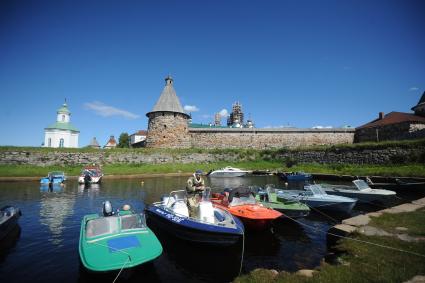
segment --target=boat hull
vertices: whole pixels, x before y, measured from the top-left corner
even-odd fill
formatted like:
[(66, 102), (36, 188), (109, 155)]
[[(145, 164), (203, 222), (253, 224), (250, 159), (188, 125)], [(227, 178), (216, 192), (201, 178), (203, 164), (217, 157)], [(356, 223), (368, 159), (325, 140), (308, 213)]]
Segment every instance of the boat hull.
[(248, 173), (246, 172), (213, 172), (208, 175), (211, 177), (241, 177), (246, 175)]
[[(91, 177), (91, 181), (88, 183), (93, 184), (100, 184), (101, 182), (102, 177), (101, 176), (99, 177)], [(79, 184), (85, 184), (84, 176), (79, 176), (78, 181)]]
[(310, 210), (308, 206), (304, 204), (299, 202), (277, 201), (277, 198), (275, 193), (270, 193), (270, 195), (269, 195), (271, 199), (269, 201), (261, 200), (261, 198), (258, 194), (256, 197), (257, 201), (261, 204), (266, 207), (271, 208), (282, 213), (283, 213), (283, 217), (296, 218), (307, 217), (310, 212)]
[(282, 213), (270, 208), (264, 207), (258, 204), (249, 204), (234, 206), (226, 206), (221, 204), (221, 200), (213, 199), (212, 201), (219, 207), (229, 212), (233, 215), (239, 218), (244, 224), (246, 230), (252, 230), (254, 231), (265, 230), (269, 228), (274, 220), (282, 216)]
[(351, 212), (356, 203), (357, 202), (332, 202), (328, 201), (312, 200), (302, 200), (300, 201), (308, 205), (309, 207), (317, 209), (331, 211), (335, 211), (347, 213), (347, 214)]
[(242, 223), (238, 219), (234, 218), (236, 228), (223, 227), (215, 225), (206, 224), (191, 220), (190, 218), (178, 216), (164, 209), (160, 206), (154, 205), (150, 205), (146, 210), (147, 219), (149, 224), (167, 232), (172, 235), (185, 241), (194, 242), (201, 244), (225, 246), (232, 245), (240, 240), (244, 232), (244, 228)]
[(359, 193), (343, 191), (339, 190), (339, 191), (330, 190), (326, 190), (326, 193), (332, 195), (344, 196), (345, 197), (353, 198), (357, 199), (359, 203), (363, 203), (380, 202), (384, 203), (394, 198), (395, 194), (391, 195), (381, 195), (375, 194)]
[(86, 215), (82, 221), (81, 226), (79, 246), (80, 261), (86, 269), (92, 272), (105, 272), (132, 268), (152, 261), (161, 255), (162, 251), (162, 247), (155, 235), (148, 227), (141, 229), (130, 230), (116, 234), (107, 235), (91, 239), (86, 237), (85, 229), (89, 220), (97, 218), (95, 215)]
[[(3, 219), (2, 220), (0, 226), (0, 241), (6, 237), (7, 237), (10, 232), (18, 225), (18, 220), (21, 215), (21, 213), (19, 209), (17, 208), (15, 208), (15, 212), (13, 215), (7, 216)], [(4, 207), (0, 210), (2, 211), (8, 207)]]
[[(60, 184), (64, 182), (66, 180), (62, 178), (54, 178), (53, 180), (53, 184)], [(40, 184), (45, 185), (51, 184), (50, 183), (50, 182), (49, 178), (43, 178), (40, 180)]]

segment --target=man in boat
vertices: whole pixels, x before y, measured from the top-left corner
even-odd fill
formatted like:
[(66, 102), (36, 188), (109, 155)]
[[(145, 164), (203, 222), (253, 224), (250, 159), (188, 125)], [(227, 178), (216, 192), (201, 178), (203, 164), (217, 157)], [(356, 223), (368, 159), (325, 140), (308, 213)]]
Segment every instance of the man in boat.
[(205, 184), (203, 179), (201, 176), (203, 171), (199, 170), (195, 170), (197, 171), (188, 179), (186, 189), (188, 196), (188, 206), (190, 215), (192, 216), (196, 214), (196, 211), (199, 205), (200, 196), (199, 195), (203, 192), (205, 188)]

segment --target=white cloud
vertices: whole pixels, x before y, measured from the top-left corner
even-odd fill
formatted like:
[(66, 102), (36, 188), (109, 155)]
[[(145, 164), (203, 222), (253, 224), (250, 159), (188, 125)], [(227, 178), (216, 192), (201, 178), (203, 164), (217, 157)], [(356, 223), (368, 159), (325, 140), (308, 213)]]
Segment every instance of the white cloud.
[(200, 116), (202, 117), (200, 118), (207, 119), (212, 118), (212, 116), (208, 114), (204, 114)]
[(140, 117), (139, 115), (132, 113), (128, 111), (116, 108), (117, 107), (110, 106), (98, 101), (93, 101), (95, 102), (88, 102), (84, 104), (85, 109), (93, 110), (96, 114), (104, 117), (117, 116), (121, 116), (128, 119), (136, 119)]
[(416, 91), (420, 89), (417, 87), (412, 87), (408, 89), (410, 90), (408, 91)]
[(184, 111), (189, 112), (196, 112), (200, 110), (197, 106), (193, 105), (185, 105), (184, 107)]
[(219, 113), (221, 117), (226, 117), (230, 114), (228, 114), (228, 110), (226, 109), (222, 109)]
[(318, 126), (314, 126), (311, 128), (316, 129), (330, 129), (334, 127), (332, 126), (326, 126), (316, 125)]

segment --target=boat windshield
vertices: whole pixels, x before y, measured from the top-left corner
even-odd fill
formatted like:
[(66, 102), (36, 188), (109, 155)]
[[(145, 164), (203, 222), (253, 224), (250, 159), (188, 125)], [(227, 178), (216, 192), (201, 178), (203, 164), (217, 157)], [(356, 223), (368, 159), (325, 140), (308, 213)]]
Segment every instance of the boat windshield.
[(316, 184), (317, 185), (310, 185), (305, 187), (306, 189), (306, 190), (310, 191), (315, 195), (325, 195), (326, 193), (321, 186)]
[(64, 175), (64, 173), (60, 171), (52, 171), (54, 172), (49, 172), (49, 174), (47, 175), (54, 177), (63, 177)]
[(92, 219), (87, 222), (86, 227), (86, 234), (88, 238), (90, 238), (109, 234), (118, 233), (119, 229), (118, 222), (118, 217), (102, 217), (100, 218)]
[(365, 190), (370, 189), (369, 185), (363, 180), (354, 180), (353, 182), (356, 188), (361, 191)]
[(187, 198), (187, 194), (185, 190), (181, 190), (177, 191), (172, 191), (170, 194), (168, 201), (169, 206), (170, 206), (172, 201), (172, 203), (177, 202), (185, 202), (186, 204)]
[(230, 206), (235, 206), (251, 204), (256, 204), (256, 200), (252, 194), (249, 194), (249, 196), (234, 197), (229, 205)]
[(121, 228), (122, 230), (139, 229), (145, 228), (146, 226), (145, 218), (143, 214), (129, 214), (131, 215), (127, 215), (121, 216)]
[(206, 187), (203, 192), (202, 195), (202, 201), (210, 201), (210, 197), (211, 189), (212, 188)]
[(146, 223), (145, 218), (143, 214), (130, 214), (128, 215), (118, 216), (102, 217), (94, 219), (89, 220), (86, 225), (86, 234), (87, 238), (97, 237), (110, 234), (114, 234), (119, 232), (119, 223), (121, 223), (121, 230), (126, 230), (124, 231), (135, 229), (142, 229), (146, 227)]

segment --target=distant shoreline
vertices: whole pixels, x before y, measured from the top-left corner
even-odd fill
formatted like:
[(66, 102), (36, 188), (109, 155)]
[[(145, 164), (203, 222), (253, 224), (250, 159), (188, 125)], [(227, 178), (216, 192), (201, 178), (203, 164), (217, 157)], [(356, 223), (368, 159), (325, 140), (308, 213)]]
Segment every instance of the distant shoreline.
[[(189, 176), (193, 174), (193, 173), (186, 172), (182, 172), (180, 173), (148, 173), (142, 174), (120, 175), (106, 175), (102, 177), (105, 179), (131, 179), (144, 178), (167, 177)], [(0, 177), (0, 182), (14, 182), (29, 181), (27, 182), (33, 181), (37, 181), (46, 176), (34, 176), (30, 177), (26, 176), (20, 176), (16, 177), (10, 176), (6, 176), (8, 177)], [(79, 177), (77, 176), (65, 176), (70, 180), (75, 180)]]

